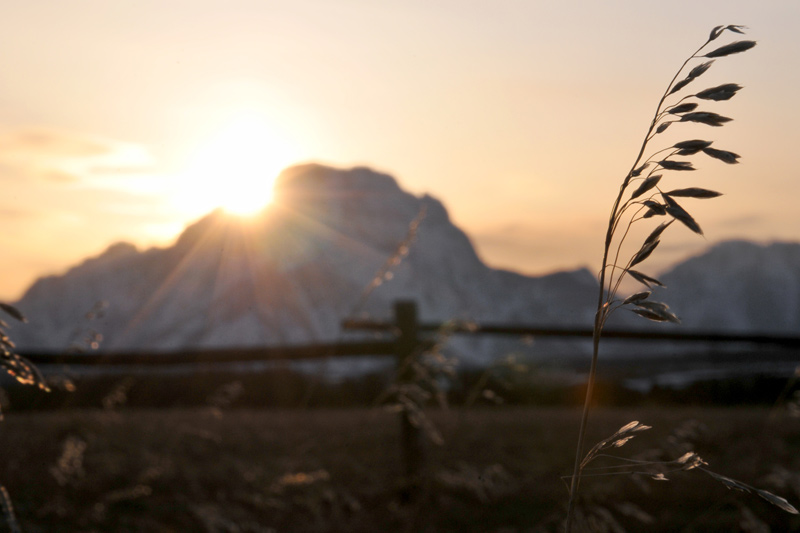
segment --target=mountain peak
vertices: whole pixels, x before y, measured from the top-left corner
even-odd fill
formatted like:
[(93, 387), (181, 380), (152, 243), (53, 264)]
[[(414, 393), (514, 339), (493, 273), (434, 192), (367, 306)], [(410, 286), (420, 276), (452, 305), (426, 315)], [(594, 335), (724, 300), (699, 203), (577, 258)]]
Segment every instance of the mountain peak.
[(341, 169), (314, 163), (307, 163), (290, 167), (281, 172), (275, 183), (275, 196), (283, 196), (300, 191), (307, 193), (312, 192), (343, 192), (356, 190), (363, 191), (369, 191), (382, 190), (386, 192), (399, 192), (400, 188), (395, 178), (387, 174), (376, 171), (368, 167), (360, 166), (349, 169)]
[[(511, 275), (487, 267), (477, 255), (468, 237), (450, 221), (444, 206), (431, 196), (418, 197), (401, 189), (394, 177), (363, 167), (339, 169), (309, 163), (285, 169), (278, 181), (275, 202), (261, 216), (249, 220), (237, 219), (216, 210), (187, 227), (174, 246), (139, 252), (127, 245), (118, 245), (62, 276), (49, 278), (33, 286), (17, 305), (31, 318), (29, 327), (14, 332), (21, 349), (63, 350), (85, 313), (100, 299), (109, 303), (102, 323), (95, 327), (105, 338), (103, 350), (160, 350), (180, 348), (250, 346), (331, 341), (341, 337), (340, 322), (354, 313), (386, 319), (395, 299), (416, 299), (423, 320), (471, 319), (493, 321), (589, 324), (596, 281), (576, 273), (543, 280)], [(374, 280), (390, 264), (392, 276)], [(411, 222), (421, 220), (418, 227), (411, 232)]]

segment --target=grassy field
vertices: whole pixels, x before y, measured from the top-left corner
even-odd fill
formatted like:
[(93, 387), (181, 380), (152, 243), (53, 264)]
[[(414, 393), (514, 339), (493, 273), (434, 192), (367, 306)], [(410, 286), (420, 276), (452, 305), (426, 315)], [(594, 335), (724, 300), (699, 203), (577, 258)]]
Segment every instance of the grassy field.
[[(445, 445), (427, 447), (427, 480), (413, 503), (404, 504), (399, 497), (400, 456), (398, 415), (378, 410), (175, 410), (81, 411), (10, 413), (0, 425), (0, 481), (8, 488), (22, 531), (166, 531), (253, 532), (280, 531), (557, 531), (565, 509), (567, 490), (561, 477), (570, 471), (579, 413), (573, 409), (500, 407), (432, 412), (432, 420), (443, 434)], [(654, 427), (615, 452), (626, 457), (679, 457), (689, 446), (707, 460), (712, 470), (771, 491), (796, 504), (800, 501), (800, 419), (763, 408), (647, 408), (632, 410), (597, 410), (593, 416), (590, 443), (601, 439), (635, 418)], [(614, 522), (628, 530), (673, 531), (787, 531), (800, 529), (800, 521), (753, 495), (732, 491), (698, 471), (671, 474), (669, 481), (656, 481), (644, 476), (585, 478), (585, 514), (600, 530), (614, 531)]]

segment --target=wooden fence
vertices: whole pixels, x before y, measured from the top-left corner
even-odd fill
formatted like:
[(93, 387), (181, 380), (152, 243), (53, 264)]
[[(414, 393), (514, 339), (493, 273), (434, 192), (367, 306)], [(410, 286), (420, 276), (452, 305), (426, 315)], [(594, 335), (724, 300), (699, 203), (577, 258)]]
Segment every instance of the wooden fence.
[[(434, 343), (423, 334), (440, 331), (461, 335), (493, 335), (574, 338), (592, 338), (592, 328), (546, 327), (526, 325), (457, 322), (447, 323), (419, 322), (416, 303), (412, 301), (397, 301), (394, 306), (394, 321), (346, 320), (341, 324), (344, 330), (372, 331), (387, 334), (383, 340), (349, 341), (298, 345), (211, 349), (196, 349), (165, 352), (61, 353), (22, 353), (26, 358), (37, 365), (98, 366), (156, 366), (189, 365), (201, 363), (226, 363), (301, 360), (315, 360), (347, 356), (354, 357), (389, 356), (402, 359), (409, 354), (422, 352)], [(723, 343), (745, 343), (793, 348), (800, 348), (800, 336), (724, 333), (709, 331), (672, 331), (604, 329), (603, 338), (635, 341)]]

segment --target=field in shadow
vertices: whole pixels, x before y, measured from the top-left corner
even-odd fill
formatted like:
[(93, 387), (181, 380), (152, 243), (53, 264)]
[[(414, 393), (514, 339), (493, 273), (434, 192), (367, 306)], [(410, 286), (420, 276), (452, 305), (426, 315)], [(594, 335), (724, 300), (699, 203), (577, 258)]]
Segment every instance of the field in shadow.
[[(198, 531), (221, 532), (308, 531), (556, 531), (565, 513), (567, 489), (560, 477), (569, 473), (579, 415), (574, 408), (501, 406), (431, 412), (431, 419), (444, 436), (444, 446), (427, 446), (426, 475), (412, 503), (403, 503), (399, 495), (401, 470), (398, 415), (378, 409), (227, 409), (223, 407), (156, 409), (37, 411), (8, 414), (2, 426), (0, 480), (9, 489), (23, 531)], [(787, 412), (761, 407), (648, 407), (644, 408), (600, 408), (593, 415), (589, 442), (597, 442), (634, 418), (654, 427), (616, 452), (627, 457), (679, 457), (690, 447), (708, 461), (712, 470), (772, 491), (796, 504), (800, 497), (800, 421)], [(798, 530), (799, 520), (752, 495), (731, 491), (700, 472), (670, 474), (670, 481), (657, 481), (642, 475), (583, 479), (588, 514), (599, 523), (615, 524), (630, 530), (667, 531), (734, 531), (769, 526), (776, 530)]]

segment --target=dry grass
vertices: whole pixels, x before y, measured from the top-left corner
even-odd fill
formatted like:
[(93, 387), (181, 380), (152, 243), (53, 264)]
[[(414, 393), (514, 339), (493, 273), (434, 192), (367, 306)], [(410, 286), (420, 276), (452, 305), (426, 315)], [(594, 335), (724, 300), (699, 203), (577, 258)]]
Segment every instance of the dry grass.
[[(23, 531), (510, 531), (555, 531), (563, 523), (566, 486), (559, 477), (570, 472), (572, 450), (566, 445), (573, 439), (578, 416), (573, 410), (553, 408), (498, 408), (431, 412), (446, 445), (428, 449), (429, 480), (417, 505), (405, 508), (398, 499), (397, 480), (400, 473), (397, 415), (376, 410), (248, 411), (180, 410), (107, 412), (11, 413), (3, 424), (0, 442), (5, 455), (0, 474), (13, 497), (17, 516)], [(753, 482), (795, 501), (800, 494), (800, 439), (800, 421), (787, 415), (770, 418), (766, 409), (646, 408), (631, 410), (596, 410), (589, 438), (599, 441), (634, 417), (655, 427), (626, 445), (626, 456), (676, 452), (688, 442), (710, 465), (725, 465), (725, 475)], [(682, 472), (666, 483), (641, 477), (585, 478), (582, 485), (591, 509), (603, 516), (604, 509), (621, 525), (631, 530), (666, 531), (736, 531), (748, 523), (768, 524), (776, 530), (800, 529), (799, 520), (754, 496), (738, 494), (695, 472)]]

